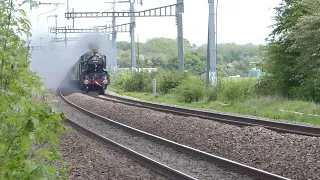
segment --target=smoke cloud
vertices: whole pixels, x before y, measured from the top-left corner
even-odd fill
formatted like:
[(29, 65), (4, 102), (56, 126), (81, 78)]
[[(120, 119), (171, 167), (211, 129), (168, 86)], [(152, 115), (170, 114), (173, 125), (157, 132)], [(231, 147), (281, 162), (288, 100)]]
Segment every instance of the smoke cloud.
[[(32, 71), (37, 72), (40, 77), (47, 88), (58, 88), (62, 82), (66, 83), (66, 77), (70, 68), (74, 65), (81, 55), (87, 52), (92, 50), (92, 48), (98, 49), (99, 51), (107, 56), (107, 64), (110, 64), (110, 59), (113, 59), (114, 56), (110, 41), (106, 35), (98, 34), (82, 34), (82, 35), (75, 37), (81, 39), (78, 41), (69, 41), (66, 47), (64, 42), (47, 43), (47, 42), (40, 44), (47, 47), (43, 50), (37, 50), (31, 51), (32, 58), (31, 59), (31, 67)], [(40, 46), (39, 39), (42, 37), (46, 37), (45, 33), (44, 36), (38, 35), (33, 36), (30, 46)], [(51, 39), (47, 40), (51, 42)]]

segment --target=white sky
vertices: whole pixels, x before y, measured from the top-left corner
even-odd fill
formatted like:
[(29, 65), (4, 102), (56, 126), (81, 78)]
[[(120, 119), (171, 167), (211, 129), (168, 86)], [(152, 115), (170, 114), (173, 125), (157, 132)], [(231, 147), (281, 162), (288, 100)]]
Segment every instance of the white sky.
[[(218, 43), (230, 43), (234, 42), (240, 44), (250, 43), (257, 44), (264, 44), (266, 38), (271, 30), (267, 27), (273, 24), (272, 17), (275, 11), (271, 9), (279, 4), (282, 0), (220, 0), (218, 8)], [(203, 44), (207, 42), (208, 12), (208, 0), (184, 0), (185, 6), (184, 8), (185, 12), (183, 16), (184, 30), (184, 37), (192, 43), (199, 45)], [(66, 4), (66, 0), (43, 0), (40, 2), (56, 2), (65, 3), (65, 5), (60, 5), (58, 10), (48, 13), (47, 12), (54, 9), (54, 5), (43, 5), (37, 9), (29, 10), (27, 4), (25, 7), (31, 20), (33, 29), (33, 36), (39, 36), (40, 33), (44, 39), (48, 37), (48, 27), (54, 26), (55, 22), (54, 18), (47, 18), (47, 16), (57, 14), (59, 27), (72, 25), (72, 20), (66, 20), (64, 14), (67, 8)], [(174, 17), (167, 17), (163, 18), (155, 17), (141, 17), (136, 19), (136, 34), (139, 34), (140, 43), (154, 37), (159, 37), (176, 38), (177, 34), (177, 30)], [(112, 0), (69, 0), (69, 7), (75, 9), (75, 12), (84, 12), (86, 11), (97, 12), (105, 11), (111, 7), (111, 4), (104, 3), (107, 1), (109, 2)], [(112, 18), (101, 18), (99, 19), (91, 18), (89, 19), (75, 19), (75, 28), (89, 28), (93, 26), (109, 24)], [(177, 3), (176, 0), (144, 0), (142, 8), (138, 3), (135, 6), (136, 11), (148, 9)], [(126, 3), (124, 4), (116, 4), (116, 11), (128, 11), (131, 5)], [(130, 41), (129, 33), (118, 33), (118, 41)], [(130, 23), (130, 18), (117, 18), (117, 24)], [(38, 45), (41, 41), (33, 42), (32, 45)], [(78, 34), (69, 34), (68, 37), (74, 37)], [(64, 37), (62, 33), (59, 37)], [(47, 13), (40, 16), (38, 16), (43, 13)]]

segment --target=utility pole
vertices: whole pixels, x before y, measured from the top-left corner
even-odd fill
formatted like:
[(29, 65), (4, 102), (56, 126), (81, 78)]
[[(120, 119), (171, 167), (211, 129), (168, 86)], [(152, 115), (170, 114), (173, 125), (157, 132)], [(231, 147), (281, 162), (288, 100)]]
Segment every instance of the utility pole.
[[(65, 34), (65, 40), (64, 38), (65, 42), (65, 48), (67, 49), (68, 40), (66, 31), (64, 34)], [(65, 31), (67, 29), (66, 25), (65, 27)]]
[[(116, 71), (117, 65), (117, 55), (116, 40), (117, 36), (116, 25), (116, 18), (115, 14), (113, 14), (112, 21), (112, 38), (111, 42), (113, 50), (113, 60), (111, 64), (111, 66), (113, 70), (114, 79), (116, 80), (117, 76), (117, 69)], [(113, 12), (115, 12), (115, 8), (116, 0), (114, 0), (113, 3)]]
[(67, 12), (69, 12), (69, 0), (67, 0)]
[(131, 44), (131, 65), (132, 69), (131, 70), (131, 74), (133, 74), (136, 70), (136, 66), (137, 66), (136, 62), (136, 58), (135, 43), (135, 16), (134, 1), (130, 1), (130, 24), (131, 22), (130, 28)]
[[(55, 19), (55, 27), (54, 27), (56, 31), (58, 29), (58, 19), (57, 14), (53, 15), (46, 16), (48, 17), (54, 17)], [(58, 35), (57, 31), (55, 34), (55, 39), (57, 39), (57, 33)]]
[(215, 9), (214, 0), (208, 0), (209, 7), (209, 11), (208, 30), (208, 34), (207, 53), (207, 64), (206, 81), (206, 85), (208, 88), (209, 84), (216, 86), (217, 84), (217, 61), (216, 63), (217, 58), (216, 49), (216, 42), (215, 15)]
[(137, 34), (137, 47), (138, 45), (137, 49), (138, 47), (137, 54), (138, 52), (137, 59), (138, 57), (137, 61), (140, 63), (140, 67), (141, 67), (140, 56), (140, 47), (139, 34)]
[(178, 44), (178, 58), (179, 62), (178, 67), (179, 71), (183, 71), (184, 69), (184, 46), (183, 29), (183, 23), (182, 19), (183, 9), (183, 0), (177, 0), (177, 7), (176, 18), (177, 30), (178, 38), (177, 36)]

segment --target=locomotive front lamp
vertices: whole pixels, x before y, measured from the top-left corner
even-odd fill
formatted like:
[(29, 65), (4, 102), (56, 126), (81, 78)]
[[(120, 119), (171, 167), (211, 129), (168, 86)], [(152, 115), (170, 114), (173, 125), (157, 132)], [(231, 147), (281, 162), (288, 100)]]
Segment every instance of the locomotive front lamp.
[(108, 80), (104, 79), (106, 80), (103, 80), (103, 84), (108, 84)]
[(89, 84), (89, 81), (88, 80), (84, 80), (84, 84), (87, 84), (85, 85)]

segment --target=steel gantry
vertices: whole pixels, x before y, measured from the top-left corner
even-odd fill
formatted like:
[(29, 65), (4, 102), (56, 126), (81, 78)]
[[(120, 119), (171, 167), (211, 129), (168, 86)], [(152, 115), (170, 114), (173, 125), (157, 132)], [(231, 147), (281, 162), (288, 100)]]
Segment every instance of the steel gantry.
[(28, 46), (28, 49), (32, 51), (43, 50), (47, 47), (45, 46)]
[[(96, 28), (87, 28), (81, 29), (73, 28), (69, 29), (65, 28), (60, 28), (54, 29), (56, 28), (50, 28), (50, 33), (54, 33), (52, 34), (59, 33), (64, 33), (62, 34), (71, 33), (101, 33), (108, 34), (113, 33), (113, 29), (112, 25), (109, 25), (105, 26), (99, 26)], [(127, 23), (118, 25), (115, 26), (116, 32), (120, 32), (124, 33), (126, 32), (130, 32), (130, 24), (132, 23)]]
[(58, 42), (73, 41), (78, 41), (82, 39), (80, 38), (52, 38), (51, 42), (50, 40), (51, 44), (53, 42)]
[(183, 71), (184, 67), (184, 51), (183, 34), (182, 15), (184, 11), (184, 0), (177, 0), (176, 4), (169, 5), (141, 11), (135, 11), (134, 6), (135, 0), (130, 0), (130, 11), (126, 12), (115, 12), (117, 11), (109, 12), (74, 12), (74, 9), (70, 12), (65, 13), (65, 18), (73, 20), (73, 25), (76, 18), (104, 18), (113, 17), (111, 18), (120, 17), (130, 17), (130, 24), (131, 46), (131, 64), (133, 71), (136, 67), (135, 44), (134, 32), (135, 24), (135, 18), (138, 17), (176, 17), (176, 21), (178, 36), (178, 46), (179, 70)]
[(69, 12), (65, 13), (65, 18), (69, 19), (84, 18), (98, 18), (117, 17), (133, 17), (131, 16), (138, 17), (169, 17), (176, 16), (176, 13), (177, 5), (180, 5), (180, 3), (176, 4), (174, 4), (155, 8), (141, 11), (131, 12), (130, 11), (126, 12), (125, 11), (121, 12)]

